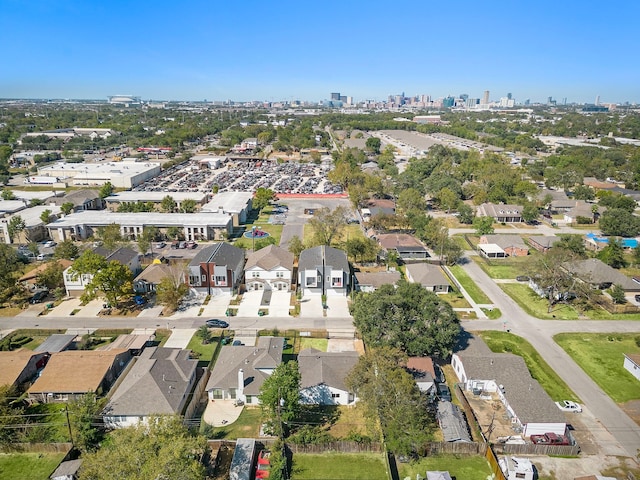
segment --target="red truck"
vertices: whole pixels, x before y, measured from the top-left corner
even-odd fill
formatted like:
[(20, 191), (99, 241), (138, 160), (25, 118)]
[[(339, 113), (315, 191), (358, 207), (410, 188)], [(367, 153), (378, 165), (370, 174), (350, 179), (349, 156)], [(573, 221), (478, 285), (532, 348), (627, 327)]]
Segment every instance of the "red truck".
[(570, 445), (569, 439), (567, 437), (550, 432), (540, 435), (531, 435), (530, 439), (534, 444), (545, 445)]

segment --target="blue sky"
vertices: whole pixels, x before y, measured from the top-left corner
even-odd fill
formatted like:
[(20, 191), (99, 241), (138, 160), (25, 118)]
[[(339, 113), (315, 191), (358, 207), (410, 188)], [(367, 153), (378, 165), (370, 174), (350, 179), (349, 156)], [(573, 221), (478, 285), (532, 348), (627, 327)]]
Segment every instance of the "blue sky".
[(598, 94), (603, 102), (640, 102), (640, 36), (637, 32), (640, 2), (625, 0), (603, 2), (566, 0), (504, 0), (396, 1), (273, 0), (97, 1), (0, 0), (0, 50), (3, 54), (0, 72), (0, 98), (104, 98), (114, 94), (130, 94), (157, 100), (323, 100), (333, 91), (359, 99), (384, 99), (391, 94), (444, 96), (465, 93), (478, 98), (487, 89), (495, 101), (509, 92), (518, 100), (546, 101), (548, 96), (573, 102), (593, 102)]

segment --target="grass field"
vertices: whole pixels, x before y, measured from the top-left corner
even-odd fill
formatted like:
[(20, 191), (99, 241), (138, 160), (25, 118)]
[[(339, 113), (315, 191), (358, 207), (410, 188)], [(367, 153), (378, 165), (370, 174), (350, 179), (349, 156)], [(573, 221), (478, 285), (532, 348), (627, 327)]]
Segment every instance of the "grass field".
[(326, 453), (324, 454), (294, 454), (291, 476), (291, 480), (319, 480), (323, 479), (338, 480), (387, 480), (387, 474), (383, 454), (354, 454)]
[(487, 309), (489, 308), (483, 308), (482, 311), (486, 314), (488, 318), (493, 320), (496, 319), (500, 318), (502, 315), (501, 311), (497, 308)]
[[(245, 406), (238, 419), (234, 422), (223, 427), (216, 427), (211, 429), (209, 438), (218, 439), (225, 439), (234, 440), (238, 438), (258, 438), (262, 417), (260, 407), (249, 406)], [(203, 428), (207, 426), (203, 422)]]
[(443, 300), (450, 304), (452, 308), (470, 308), (471, 306), (461, 293), (454, 292), (450, 293), (444, 294), (439, 294), (438, 297)]
[(458, 265), (450, 266), (449, 268), (451, 272), (466, 291), (476, 303), (483, 304), (488, 304), (492, 303), (485, 293), (476, 285), (466, 273), (462, 267)]
[(334, 437), (338, 439), (345, 438), (352, 432), (368, 436), (375, 442), (379, 437), (379, 433), (375, 431), (371, 431), (361, 405), (357, 404), (354, 406), (337, 406), (338, 413), (336, 421), (329, 427), (328, 432)]
[(440, 455), (423, 458), (415, 462), (407, 463), (398, 463), (399, 477), (415, 479), (419, 473), (420, 478), (425, 478), (427, 470), (436, 471), (448, 471), (452, 478), (463, 480), (486, 480), (491, 473), (491, 470), (487, 461), (483, 456), (477, 456)]
[(554, 339), (592, 379), (596, 383), (615, 401), (619, 403), (640, 399), (640, 391), (637, 380), (623, 367), (623, 353), (640, 354), (640, 333), (630, 334), (613, 333), (609, 334), (571, 333), (557, 334)]
[[(300, 337), (300, 344), (299, 349), (302, 350), (306, 348), (313, 348), (325, 352), (327, 351), (328, 341), (327, 339), (317, 338), (306, 338)], [(295, 352), (298, 353), (300, 352)]]
[(196, 332), (191, 339), (187, 347), (191, 351), (198, 354), (198, 359), (199, 363), (204, 364), (208, 364), (211, 360), (213, 356), (219, 341), (219, 337), (212, 337), (208, 344), (203, 344), (202, 341), (197, 332)]
[(537, 380), (553, 400), (561, 400), (566, 399), (571, 400), (580, 401), (572, 391), (566, 384), (546, 362), (538, 352), (524, 339), (508, 332), (492, 331), (477, 332), (487, 344), (492, 351), (498, 353), (511, 353), (521, 356), (524, 360), (532, 377)]
[(561, 304), (554, 305), (553, 309), (549, 314), (548, 309), (548, 303), (546, 299), (541, 297), (537, 294), (526, 284), (514, 283), (504, 283), (499, 285), (521, 308), (530, 315), (542, 319), (578, 320), (578, 312), (569, 305)]
[(16, 453), (12, 454), (0, 454), (0, 478), (4, 479), (21, 480), (47, 480), (64, 457), (64, 453)]

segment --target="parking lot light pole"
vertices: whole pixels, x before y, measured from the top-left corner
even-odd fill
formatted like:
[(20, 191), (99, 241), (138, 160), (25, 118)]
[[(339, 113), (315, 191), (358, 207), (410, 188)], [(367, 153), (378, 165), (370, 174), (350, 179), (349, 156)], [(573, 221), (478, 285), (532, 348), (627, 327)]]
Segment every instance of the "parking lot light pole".
[(255, 251), (255, 231), (257, 227), (257, 226), (253, 225), (251, 229), (252, 235), (252, 251)]

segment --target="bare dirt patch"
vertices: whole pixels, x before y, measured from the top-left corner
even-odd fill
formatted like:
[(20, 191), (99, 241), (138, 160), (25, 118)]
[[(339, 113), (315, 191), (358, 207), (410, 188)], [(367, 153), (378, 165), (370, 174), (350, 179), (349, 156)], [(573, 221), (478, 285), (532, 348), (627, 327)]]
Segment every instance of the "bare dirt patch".
[(632, 400), (627, 402), (619, 405), (623, 410), (636, 424), (640, 425), (640, 400)]

